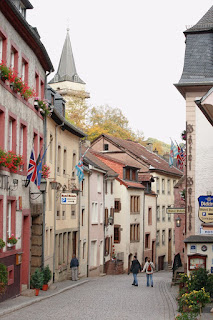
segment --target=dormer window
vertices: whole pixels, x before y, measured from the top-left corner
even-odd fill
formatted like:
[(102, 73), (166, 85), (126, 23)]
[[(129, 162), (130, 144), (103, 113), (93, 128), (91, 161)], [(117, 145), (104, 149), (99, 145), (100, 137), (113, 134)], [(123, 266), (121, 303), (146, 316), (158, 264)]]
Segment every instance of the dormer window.
[(22, 2), (20, 0), (19, 7), (19, 11), (22, 15), (23, 16), (26, 18), (26, 9)]
[(134, 181), (138, 181), (138, 177), (137, 170), (138, 169), (127, 167), (125, 168), (124, 169), (124, 178), (125, 180)]
[(109, 144), (104, 144), (104, 151), (108, 151), (109, 149)]

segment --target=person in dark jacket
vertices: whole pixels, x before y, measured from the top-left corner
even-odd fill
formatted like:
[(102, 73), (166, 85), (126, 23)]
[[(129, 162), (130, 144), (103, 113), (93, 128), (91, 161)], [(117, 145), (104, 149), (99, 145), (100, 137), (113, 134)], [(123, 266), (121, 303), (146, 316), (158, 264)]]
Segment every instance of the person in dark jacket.
[(72, 281), (77, 281), (78, 279), (78, 268), (79, 264), (78, 260), (75, 255), (74, 253), (73, 255), (70, 263), (71, 273)]
[(142, 270), (141, 266), (138, 260), (137, 261), (137, 256), (134, 256), (134, 259), (133, 259), (130, 271), (133, 273), (133, 281), (132, 285), (137, 286), (138, 286), (138, 281), (137, 276), (138, 272)]

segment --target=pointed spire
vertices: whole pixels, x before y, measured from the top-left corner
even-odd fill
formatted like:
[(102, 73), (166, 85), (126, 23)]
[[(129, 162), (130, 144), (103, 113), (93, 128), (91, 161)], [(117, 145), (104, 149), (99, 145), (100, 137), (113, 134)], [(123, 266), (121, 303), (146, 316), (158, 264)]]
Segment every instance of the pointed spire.
[(77, 73), (74, 59), (71, 44), (69, 33), (69, 28), (67, 28), (67, 33), (62, 52), (57, 72), (54, 77), (49, 83), (54, 83), (58, 82), (67, 81), (75, 82), (85, 84), (80, 78)]

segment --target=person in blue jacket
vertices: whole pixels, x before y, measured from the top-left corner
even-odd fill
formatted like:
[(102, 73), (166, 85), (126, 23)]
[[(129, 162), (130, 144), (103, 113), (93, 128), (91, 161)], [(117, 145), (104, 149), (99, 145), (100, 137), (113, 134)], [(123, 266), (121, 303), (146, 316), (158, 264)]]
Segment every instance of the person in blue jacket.
[(71, 272), (72, 281), (77, 281), (78, 279), (78, 268), (79, 264), (78, 259), (77, 259), (75, 254), (73, 254), (70, 264)]
[(138, 281), (137, 276), (138, 272), (142, 270), (141, 266), (138, 260), (137, 261), (137, 256), (134, 256), (130, 270), (133, 274), (133, 281), (132, 285), (137, 286), (138, 286)]

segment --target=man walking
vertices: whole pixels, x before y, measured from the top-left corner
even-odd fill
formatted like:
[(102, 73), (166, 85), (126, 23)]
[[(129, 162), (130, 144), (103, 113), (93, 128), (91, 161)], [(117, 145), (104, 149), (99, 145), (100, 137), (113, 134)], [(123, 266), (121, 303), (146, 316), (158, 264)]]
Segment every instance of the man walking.
[(79, 264), (78, 260), (75, 255), (76, 254), (73, 254), (70, 264), (71, 271), (72, 281), (77, 281), (78, 279), (78, 268)]
[(154, 266), (153, 261), (152, 263), (149, 257), (147, 261), (148, 262), (146, 262), (142, 271), (142, 272), (146, 272), (147, 282), (147, 287), (149, 287), (149, 284), (151, 280), (151, 287), (153, 287), (153, 272), (155, 267)]
[(137, 273), (138, 275), (139, 269), (141, 272), (141, 266), (138, 260), (137, 261), (137, 256), (134, 256), (130, 270), (133, 274), (133, 281), (132, 285), (137, 286), (138, 286)]

